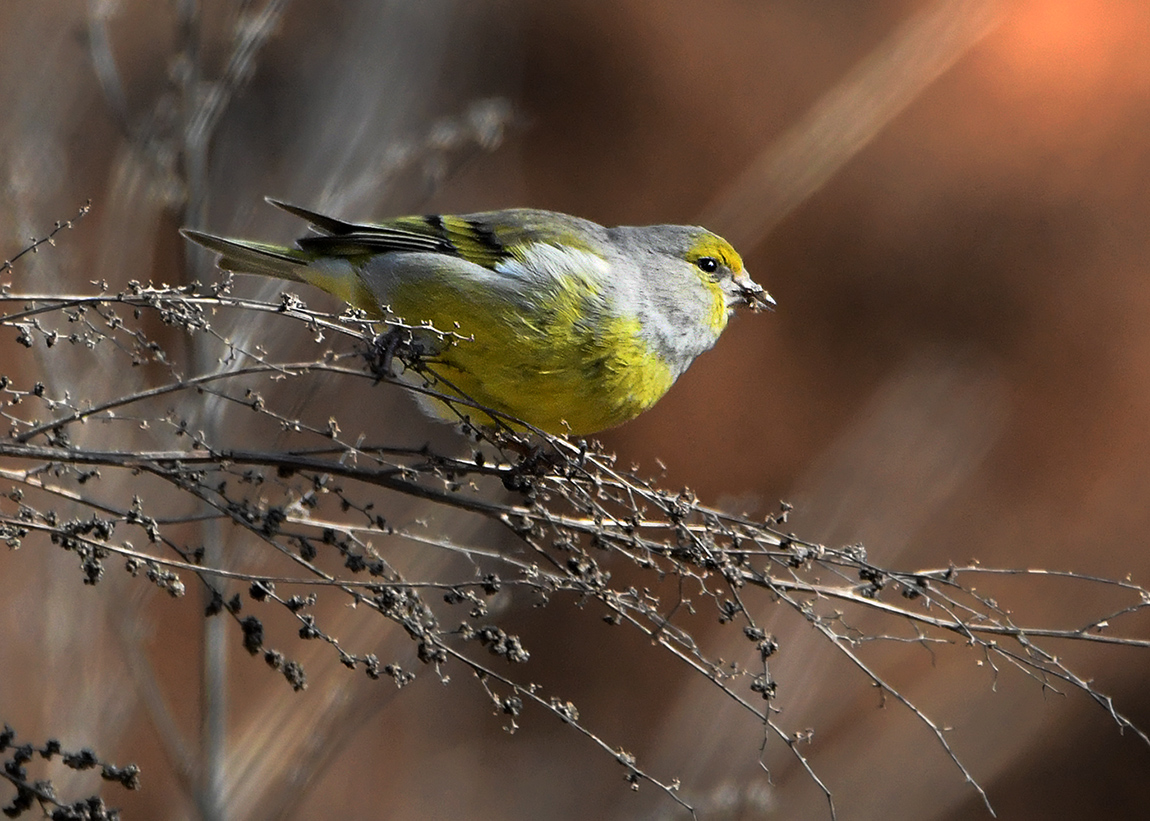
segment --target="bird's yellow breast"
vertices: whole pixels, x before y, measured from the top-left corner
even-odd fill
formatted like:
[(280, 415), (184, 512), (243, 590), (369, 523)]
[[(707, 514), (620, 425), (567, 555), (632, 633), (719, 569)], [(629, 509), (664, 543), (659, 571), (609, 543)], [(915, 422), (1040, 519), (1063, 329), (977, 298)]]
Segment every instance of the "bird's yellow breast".
[[(478, 283), (424, 281), (417, 284), (401, 283), (390, 296), (392, 310), (411, 324), (428, 321), (437, 329), (456, 332), (467, 338), (453, 343), (425, 362), (432, 373), (482, 405), (520, 419), (551, 433), (588, 434), (626, 422), (659, 401), (675, 380), (671, 368), (643, 342), (638, 318), (615, 315), (600, 293), (585, 277), (557, 277), (549, 288), (532, 291), (529, 297), (499, 291)], [(471, 414), (473, 421), (490, 424), (490, 417), (461, 406), (458, 411)], [(445, 384), (440, 385), (444, 393), (455, 393)], [(445, 407), (438, 412), (455, 419)]]

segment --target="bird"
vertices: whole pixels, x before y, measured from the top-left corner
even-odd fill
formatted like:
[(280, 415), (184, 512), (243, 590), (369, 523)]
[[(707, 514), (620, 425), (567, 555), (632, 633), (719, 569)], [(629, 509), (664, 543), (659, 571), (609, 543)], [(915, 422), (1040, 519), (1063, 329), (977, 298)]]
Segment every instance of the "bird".
[(308, 222), (313, 233), (298, 239), (292, 247), (181, 229), (186, 238), (220, 255), (217, 266), (228, 271), (266, 276), (315, 286), (378, 320), (400, 319), (412, 328), (420, 369), (446, 398), (467, 398), (483, 409), (431, 400), (425, 410), (442, 419), (459, 421), (461, 414), (480, 424), (521, 423), (554, 435), (586, 436), (627, 422), (655, 404), (698, 356), (714, 346), (736, 308), (773, 309), (776, 300), (747, 274), (741, 257), (726, 240), (699, 226), (666, 225), (605, 227), (592, 221), (553, 211), (517, 208), (458, 215), (399, 216), (376, 223), (349, 222), (267, 197), (269, 203)]

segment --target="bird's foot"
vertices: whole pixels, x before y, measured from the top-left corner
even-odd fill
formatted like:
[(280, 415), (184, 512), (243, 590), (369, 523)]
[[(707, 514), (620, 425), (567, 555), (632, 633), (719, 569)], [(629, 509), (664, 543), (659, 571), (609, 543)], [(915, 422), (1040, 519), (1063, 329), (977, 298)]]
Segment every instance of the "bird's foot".
[[(378, 380), (390, 379), (400, 375), (423, 355), (422, 346), (417, 343), (410, 329), (397, 327), (375, 337), (366, 356), (369, 368)], [(400, 363), (399, 370), (394, 370), (397, 359)]]

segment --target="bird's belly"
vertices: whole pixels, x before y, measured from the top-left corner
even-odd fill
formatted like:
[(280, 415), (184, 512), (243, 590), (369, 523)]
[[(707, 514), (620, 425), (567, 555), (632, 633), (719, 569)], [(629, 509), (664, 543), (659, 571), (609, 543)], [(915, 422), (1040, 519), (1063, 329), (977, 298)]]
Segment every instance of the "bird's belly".
[[(392, 309), (442, 330), (453, 330), (463, 338), (442, 347), (425, 362), (428, 370), (440, 379), (439, 389), (446, 394), (463, 394), (479, 404), (555, 434), (586, 435), (626, 422), (657, 402), (671, 386), (677, 374), (643, 340), (638, 318), (611, 315), (596, 293), (570, 281), (526, 301), (522, 296), (495, 295), (477, 287), (465, 296), (427, 282), (417, 290), (399, 289)], [(491, 424), (491, 416), (459, 404), (454, 411), (440, 404), (430, 410), (450, 420), (466, 414), (479, 424)]]
[[(522, 420), (551, 433), (589, 434), (626, 422), (656, 403), (674, 382), (670, 369), (657, 357), (637, 346), (581, 346), (556, 357), (553, 351), (513, 349), (519, 340), (510, 340), (494, 349), (477, 341), (460, 341), (438, 362), (430, 366), (435, 373), (480, 404)], [(487, 422), (490, 417), (481, 413), (476, 421)]]
[[(445, 393), (461, 393), (481, 405), (519, 419), (551, 433), (585, 435), (624, 423), (653, 405), (667, 392), (674, 380), (673, 370), (640, 339), (637, 320), (617, 319), (597, 322), (594, 331), (577, 323), (542, 325), (500, 317), (472, 316), (460, 329), (468, 338), (456, 341), (426, 361), (427, 368), (440, 379), (439, 388)], [(489, 425), (492, 417), (472, 408), (458, 406), (455, 412), (442, 406), (434, 410), (450, 419), (469, 414), (473, 421)]]

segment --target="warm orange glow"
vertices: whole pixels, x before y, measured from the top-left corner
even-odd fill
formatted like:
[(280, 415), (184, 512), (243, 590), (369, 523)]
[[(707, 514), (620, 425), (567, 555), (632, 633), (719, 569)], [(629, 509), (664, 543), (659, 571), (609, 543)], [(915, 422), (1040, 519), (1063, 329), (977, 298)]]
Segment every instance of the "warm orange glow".
[(1027, 93), (1036, 91), (1068, 97), (1095, 93), (1119, 85), (1145, 86), (1150, 78), (1150, 5), (1143, 3), (1088, 0), (1028, 0), (1009, 16), (999, 34), (989, 44), (1002, 63), (1002, 80), (1004, 87)]

